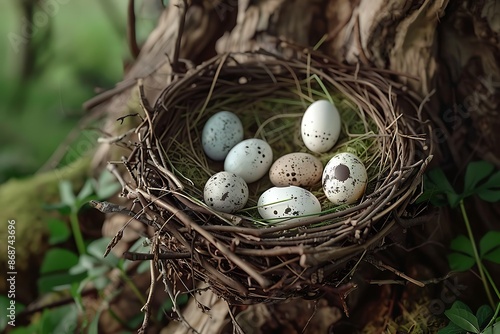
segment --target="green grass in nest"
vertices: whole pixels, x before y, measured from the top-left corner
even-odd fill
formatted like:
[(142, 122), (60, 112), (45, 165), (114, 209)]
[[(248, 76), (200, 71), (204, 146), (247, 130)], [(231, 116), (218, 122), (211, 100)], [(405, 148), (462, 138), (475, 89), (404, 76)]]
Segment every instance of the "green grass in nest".
[[(366, 192), (372, 192), (375, 186), (374, 182), (383, 171), (379, 167), (382, 154), (377, 144), (378, 129), (373, 121), (364, 117), (354, 103), (337, 94), (331, 94), (316, 77), (318, 84), (314, 86), (303, 84), (299, 93), (297, 89), (279, 92), (279, 96), (272, 96), (256, 99), (250, 99), (243, 93), (230, 96), (213, 96), (205, 110), (196, 110), (184, 115), (191, 129), (189, 140), (176, 138), (167, 154), (175, 173), (186, 186), (186, 192), (199, 200), (203, 200), (203, 188), (210, 176), (223, 170), (223, 162), (215, 162), (207, 159), (203, 151), (200, 137), (205, 122), (214, 114), (220, 111), (230, 111), (239, 116), (244, 128), (244, 138), (259, 138), (267, 141), (273, 149), (274, 160), (286, 154), (294, 152), (307, 152), (319, 158), (324, 166), (335, 155), (342, 152), (349, 152), (358, 156), (363, 162), (367, 170), (369, 181)], [(339, 111), (342, 122), (341, 134), (334, 148), (327, 153), (319, 154), (311, 152), (306, 148), (301, 139), (300, 132), (301, 117), (311, 103), (324, 98), (334, 103)], [(247, 216), (258, 222), (262, 221), (256, 209), (258, 198), (263, 192), (273, 186), (266, 175), (260, 180), (249, 185), (250, 197), (246, 207), (240, 213)], [(320, 181), (309, 189), (319, 200), (322, 206), (323, 213), (339, 211), (350, 207), (350, 205), (334, 205), (325, 197)]]

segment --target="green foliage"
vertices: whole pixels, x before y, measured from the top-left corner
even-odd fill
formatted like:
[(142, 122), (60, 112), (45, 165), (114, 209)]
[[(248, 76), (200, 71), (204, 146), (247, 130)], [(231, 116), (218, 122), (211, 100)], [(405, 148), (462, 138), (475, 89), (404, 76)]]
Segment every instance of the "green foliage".
[(70, 238), (71, 234), (70, 230), (65, 222), (58, 219), (52, 218), (47, 220), (47, 226), (49, 230), (49, 245), (55, 245), (66, 241)]
[(482, 259), (490, 261), (497, 264), (500, 264), (500, 231), (489, 231), (484, 235), (479, 244), (480, 248), (480, 254)]
[(448, 255), (448, 261), (451, 269), (455, 271), (465, 271), (470, 269), (476, 262), (474, 256), (472, 245), (470, 239), (463, 235), (459, 235), (450, 243), (450, 248), (453, 252)]
[(102, 257), (111, 238), (102, 238), (91, 242), (87, 247), (87, 253), (79, 256), (78, 263), (69, 270), (70, 274), (75, 275), (85, 273), (86, 280), (82, 286), (86, 284), (88, 281), (92, 281), (97, 289), (103, 289), (109, 282), (109, 280), (105, 274), (117, 267), (120, 261), (112, 252), (105, 258)]
[[(79, 209), (91, 199), (105, 199), (117, 191), (120, 187), (116, 181), (112, 181), (110, 173), (106, 171), (100, 175), (99, 180), (88, 179), (84, 184), (78, 194), (74, 194), (72, 184), (66, 180), (61, 181), (59, 185), (60, 203), (50, 206), (63, 214), (69, 214), (72, 228), (70, 232), (65, 223), (59, 220), (53, 220), (49, 221), (50, 240), (52, 245), (66, 241), (72, 232), (81, 256), (65, 249), (53, 248), (48, 251), (41, 266), (41, 276), (38, 281), (39, 290), (44, 293), (57, 289), (68, 288), (72, 283), (80, 282), (84, 279), (92, 279), (110, 269), (99, 265), (104, 261), (109, 267), (118, 264), (110, 257), (102, 259), (104, 252), (102, 245), (104, 241), (107, 245), (108, 240), (100, 239), (92, 242), (86, 247), (79, 227), (77, 214)], [(75, 269), (83, 266), (87, 264), (86, 270)], [(100, 279), (100, 286), (107, 283)]]
[[(474, 239), (470, 222), (464, 204), (464, 200), (469, 197), (475, 195), (487, 202), (495, 202), (500, 200), (500, 171), (495, 171), (494, 165), (485, 161), (477, 161), (469, 164), (465, 172), (463, 192), (459, 193), (453, 188), (442, 169), (435, 169), (426, 175), (424, 183), (424, 192), (418, 200), (420, 202), (429, 202), (436, 206), (448, 205), (453, 208), (460, 206), (463, 219), (469, 236), (460, 235), (453, 239), (450, 245), (451, 253), (447, 256), (451, 270), (458, 271), (466, 271), (477, 265), (484, 288), (490, 304), (481, 306), (475, 316), (468, 306), (457, 300), (445, 314), (450, 320), (449, 325), (440, 330), (440, 334), (489, 333), (493, 334), (500, 333), (500, 326), (495, 327), (498, 323), (497, 315), (500, 308), (500, 293), (495, 282), (482, 261), (489, 261), (500, 265), (500, 231), (489, 231), (481, 239), (478, 247)], [(497, 301), (495, 302), (489, 286), (495, 291)], [(490, 306), (497, 305), (495, 314)]]
[[(23, 271), (31, 267), (33, 261), (40, 261), (47, 248), (47, 238), (49, 234), (47, 222), (51, 217), (58, 217), (58, 214), (48, 212), (44, 207), (44, 202), (58, 200), (58, 183), (63, 176), (65, 180), (70, 180), (76, 185), (83, 183), (84, 176), (90, 161), (86, 159), (80, 159), (79, 161), (64, 168), (39, 174), (26, 179), (12, 179), (0, 186), (0, 221), (5, 223), (0, 223), (0, 240), (7, 240), (7, 220), (15, 218), (16, 222), (16, 248), (24, 250), (16, 254), (16, 264), (18, 271)], [(0, 255), (0, 263), (6, 264), (7, 259), (7, 252), (3, 251)]]
[(494, 165), (485, 161), (477, 161), (469, 164), (465, 174), (464, 185), (464, 189), (462, 193), (457, 193), (450, 183), (443, 170), (439, 168), (428, 172), (424, 180), (424, 192), (417, 201), (422, 202), (430, 201), (431, 204), (438, 206), (450, 205), (452, 208), (457, 207), (462, 200), (473, 195), (477, 195), (483, 200), (489, 202), (495, 202), (500, 200), (500, 171), (494, 171)]
[[(448, 255), (448, 261), (451, 269), (457, 271), (465, 271), (470, 269), (476, 262), (474, 255), (472, 244), (469, 238), (463, 235), (459, 235), (450, 243), (450, 248), (453, 252)], [(490, 261), (497, 264), (500, 264), (500, 231), (488, 231), (482, 238), (479, 243), (479, 249), (480, 259)]]
[[(104, 238), (88, 241), (83, 240), (79, 241), (76, 235), (81, 234), (78, 223), (77, 214), (80, 208), (90, 200), (103, 200), (116, 193), (121, 188), (112, 175), (106, 171), (96, 180), (90, 179), (85, 182), (78, 193), (74, 192), (72, 184), (66, 181), (60, 181), (59, 186), (60, 202), (49, 207), (57, 212), (69, 216), (73, 228), (69, 229), (64, 221), (56, 219), (48, 220), (50, 234), (49, 238), (52, 248), (46, 253), (40, 269), (40, 276), (38, 280), (38, 289), (40, 294), (46, 294), (56, 291), (63, 291), (71, 296), (75, 302), (68, 308), (67, 306), (43, 310), (40, 318), (26, 327), (17, 327), (14, 333), (59, 333), (74, 332), (78, 328), (66, 326), (77, 323), (76, 319), (86, 312), (82, 294), (85, 289), (91, 286), (101, 291), (110, 284), (109, 272), (118, 269), (124, 282), (142, 303), (146, 302), (143, 295), (137, 288), (126, 272), (130, 262), (119, 258), (111, 252), (105, 258), (103, 255), (111, 239)], [(139, 313), (133, 319), (121, 319), (106, 306), (119, 291), (107, 295), (92, 320), (83, 318), (80, 327), (87, 333), (98, 333), (99, 318), (103, 312), (109, 312), (111, 316), (127, 328), (136, 328), (141, 324), (143, 314)], [(75, 238), (75, 244), (81, 243), (83, 251), (78, 254), (74, 252), (57, 246), (68, 241), (72, 234)], [(142, 239), (137, 241), (130, 249), (131, 251), (146, 252), (149, 248), (147, 243)], [(163, 312), (170, 311), (173, 306), (172, 301), (166, 300), (156, 318), (157, 322), (164, 316)], [(177, 305), (187, 302), (187, 296), (178, 296)], [(143, 261), (148, 266), (142, 266), (144, 271), (149, 269), (149, 261)]]
[[(73, 191), (72, 184), (67, 180), (60, 181), (59, 186), (60, 203), (49, 206), (47, 208), (58, 210), (61, 214), (69, 214), (72, 231), (78, 249), (80, 254), (85, 254), (85, 248), (84, 241), (79, 228), (77, 215), (80, 208), (91, 200), (100, 200), (105, 199), (117, 192), (120, 188), (120, 186), (113, 178), (110, 172), (104, 171), (100, 176), (98, 180), (88, 179), (84, 184), (79, 193), (75, 195)], [(53, 237), (61, 237), (61, 235), (57, 235)]]
[[(46, 23), (38, 21), (33, 30), (31, 48), (34, 56), (29, 59), (34, 71), (25, 81), (21, 79), (25, 49), (28, 44), (26, 36), (27, 19), (22, 11), (21, 1), (0, 1), (0, 33), (3, 37), (0, 41), (0, 74), (0, 114), (2, 121), (0, 128), (0, 183), (12, 177), (26, 176), (36, 171), (51, 155), (83, 115), (81, 106), (83, 102), (95, 95), (95, 87), (109, 88), (121, 79), (123, 71), (123, 59), (128, 56), (127, 46), (123, 39), (126, 25), (126, 4), (118, 0), (108, 1), (103, 6), (99, 1), (48, 1), (58, 7), (47, 15), (48, 19)], [(38, 4), (35, 9), (38, 19), (46, 14), (42, 6), (46, 1), (28, 1)], [(117, 21), (112, 25), (110, 17), (103, 7), (109, 8), (112, 18)], [(13, 35), (19, 43), (12, 42)], [(67, 159), (62, 165), (71, 162)]]
[(8, 333), (19, 334), (48, 333), (76, 333), (77, 326), (78, 311), (75, 305), (66, 305), (52, 309), (47, 309), (43, 310), (41, 317), (33, 322), (30, 326), (24, 327), (17, 327)]
[(482, 305), (477, 311), (475, 315), (467, 305), (460, 301), (455, 301), (451, 308), (445, 311), (446, 318), (450, 319), (450, 323), (446, 327), (441, 329), (437, 334), (465, 334), (469, 333), (486, 334), (496, 334), (500, 331), (498, 326), (500, 323), (497, 318), (496, 318), (500, 309), (500, 303), (498, 304), (495, 313), (489, 305)]

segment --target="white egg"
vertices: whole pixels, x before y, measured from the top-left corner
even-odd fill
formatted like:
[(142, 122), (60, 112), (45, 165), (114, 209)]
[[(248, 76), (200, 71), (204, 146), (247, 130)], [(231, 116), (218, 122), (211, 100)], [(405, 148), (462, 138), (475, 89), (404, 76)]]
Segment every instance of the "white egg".
[(299, 222), (309, 218), (312, 216), (317, 215), (321, 212), (321, 205), (316, 197), (310, 192), (305, 189), (295, 186), (288, 186), (284, 187), (273, 187), (264, 192), (260, 197), (258, 201), (258, 211), (262, 218), (271, 222), (277, 223), (281, 222), (286, 223), (295, 222)]
[(204, 189), (204, 200), (207, 205), (216, 210), (227, 213), (232, 213), (241, 209), (246, 205), (249, 195), (248, 186), (242, 178), (233, 173), (225, 172), (224, 171), (214, 174), (206, 183)]
[(234, 113), (227, 111), (221, 111), (210, 117), (204, 126), (201, 137), (203, 150), (208, 157), (214, 160), (219, 161), (224, 160), (228, 153), (235, 145), (243, 140), (244, 135), (242, 123)]
[(273, 153), (271, 148), (268, 143), (260, 139), (248, 139), (239, 143), (231, 149), (226, 158), (224, 164), (224, 171), (231, 172), (241, 177), (248, 183), (255, 182), (266, 174), (272, 164), (273, 158)]
[(326, 100), (318, 100), (311, 104), (304, 113), (301, 123), (301, 133), (302, 139), (306, 147), (310, 150), (317, 153), (323, 153), (329, 151), (335, 144), (339, 138), (341, 127), (341, 122), (340, 115), (335, 105)]
[(366, 169), (363, 163), (356, 155), (349, 153), (339, 153), (332, 158), (327, 164), (324, 169), (322, 179), (322, 183), (325, 194), (330, 201), (335, 204), (351, 204), (357, 201), (363, 194), (366, 188), (368, 178), (367, 175)]

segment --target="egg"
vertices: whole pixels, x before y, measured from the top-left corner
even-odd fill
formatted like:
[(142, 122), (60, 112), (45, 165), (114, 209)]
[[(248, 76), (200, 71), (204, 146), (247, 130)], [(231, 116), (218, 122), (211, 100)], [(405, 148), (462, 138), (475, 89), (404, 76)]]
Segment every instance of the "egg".
[(320, 160), (312, 155), (307, 153), (296, 152), (285, 155), (276, 160), (272, 165), (269, 172), (270, 181), (276, 186), (286, 186), (290, 185), (310, 187), (320, 181), (322, 176), (323, 166)]
[(207, 156), (211, 159), (218, 161), (224, 160), (228, 153), (235, 145), (243, 140), (244, 135), (242, 123), (234, 113), (227, 111), (222, 111), (215, 114), (208, 119), (203, 128), (201, 138), (203, 150)]
[(368, 179), (366, 169), (363, 163), (356, 155), (349, 153), (340, 153), (331, 158), (325, 167), (322, 176), (322, 183), (325, 194), (330, 201), (335, 204), (351, 204), (357, 201), (364, 193)]
[(207, 205), (216, 210), (227, 213), (232, 213), (241, 209), (246, 205), (249, 195), (248, 187), (245, 181), (240, 177), (233, 173), (223, 171), (215, 174), (206, 182), (204, 189), (204, 200)]
[(271, 148), (268, 143), (260, 139), (248, 139), (239, 143), (231, 149), (226, 158), (224, 164), (224, 169), (225, 171), (234, 173), (240, 176), (248, 183), (255, 182), (267, 173), (273, 161), (273, 153)]
[(287, 186), (285, 187), (273, 187), (265, 191), (258, 199), (258, 211), (262, 218), (274, 223), (287, 223), (304, 221), (312, 216), (317, 215), (321, 212), (321, 205), (316, 197), (312, 193), (305, 189), (295, 186)]
[(302, 140), (307, 148), (311, 151), (317, 153), (323, 153), (329, 151), (335, 144), (339, 138), (341, 127), (341, 122), (340, 115), (335, 105), (326, 100), (318, 100), (311, 104), (304, 113), (301, 123), (301, 134)]

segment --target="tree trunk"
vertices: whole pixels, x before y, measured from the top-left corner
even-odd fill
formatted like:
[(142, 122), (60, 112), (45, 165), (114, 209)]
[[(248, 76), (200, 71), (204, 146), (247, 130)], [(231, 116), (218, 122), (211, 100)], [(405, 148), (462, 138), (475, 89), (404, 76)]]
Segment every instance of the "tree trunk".
[[(500, 122), (499, 118), (500, 1), (494, 0), (467, 1), (429, 0), (286, 0), (192, 0), (188, 6), (179, 54), (184, 66), (194, 66), (216, 55), (229, 51), (244, 51), (262, 48), (272, 52), (283, 52), (280, 41), (288, 41), (306, 46), (316, 46), (325, 53), (343, 62), (390, 70), (395, 78), (419, 94), (430, 108), (433, 125), (433, 139), (437, 145), (434, 163), (452, 167), (453, 172), (462, 173), (469, 160), (482, 159), (490, 161), (500, 168)], [(139, 55), (126, 74), (123, 82), (114, 89), (88, 102), (85, 107), (106, 113), (106, 131), (118, 135), (124, 131), (116, 128), (116, 119), (129, 113), (129, 102), (137, 100), (136, 82), (143, 78), (147, 97), (151, 105), (168, 82), (164, 80), (172, 71), (179, 25), (184, 7), (182, 1), (172, 0), (161, 16), (157, 27), (143, 46)], [(104, 144), (95, 156), (95, 165), (101, 165), (117, 157), (117, 153)], [(483, 221), (493, 221), (500, 213), (497, 207), (490, 206), (479, 209)], [(205, 333), (219, 333), (220, 328), (204, 328)]]

